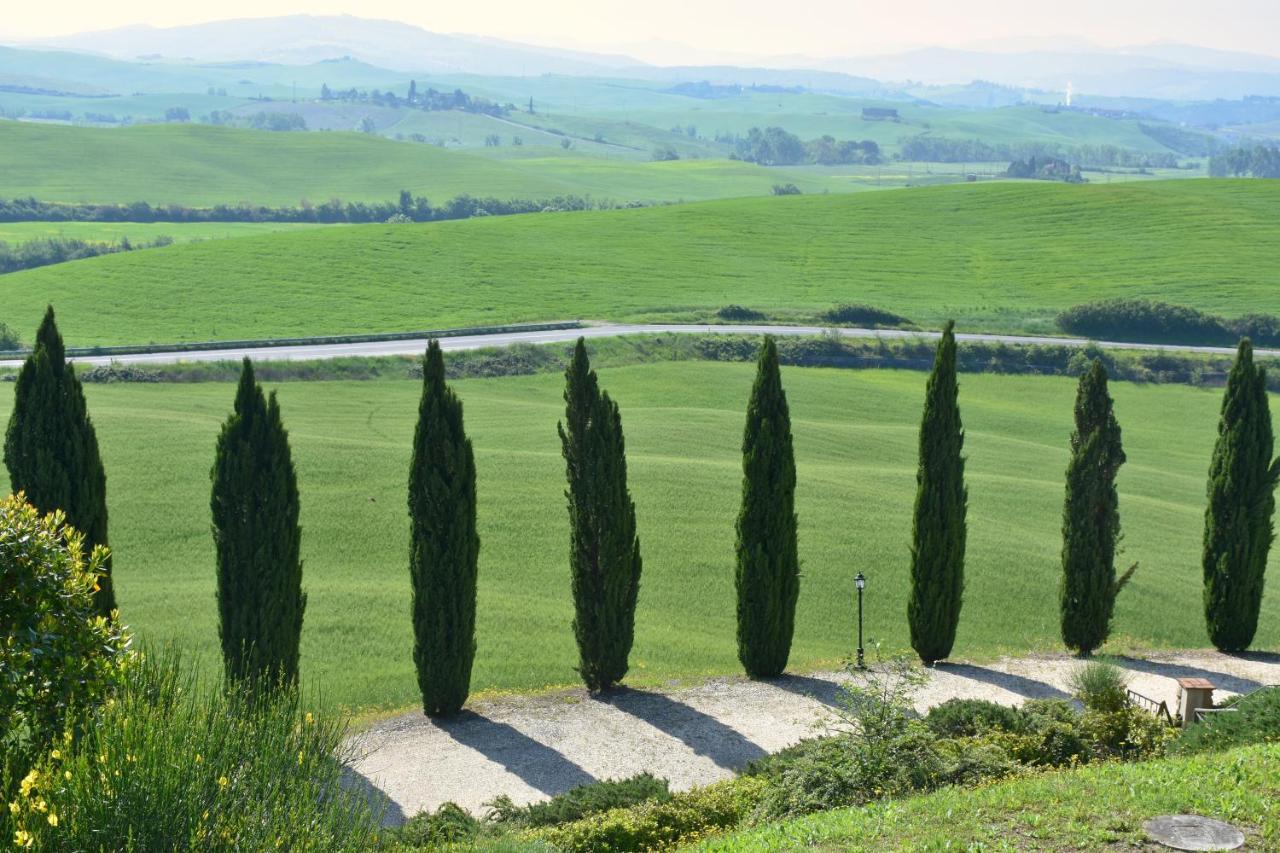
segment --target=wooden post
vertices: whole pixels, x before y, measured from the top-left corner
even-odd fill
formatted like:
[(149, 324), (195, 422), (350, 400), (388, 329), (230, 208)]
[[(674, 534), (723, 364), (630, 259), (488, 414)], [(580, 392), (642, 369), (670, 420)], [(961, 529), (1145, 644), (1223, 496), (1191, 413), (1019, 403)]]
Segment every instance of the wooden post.
[(1213, 707), (1213, 694), (1215, 689), (1211, 682), (1205, 678), (1178, 678), (1178, 709), (1184, 729), (1197, 721), (1196, 710)]

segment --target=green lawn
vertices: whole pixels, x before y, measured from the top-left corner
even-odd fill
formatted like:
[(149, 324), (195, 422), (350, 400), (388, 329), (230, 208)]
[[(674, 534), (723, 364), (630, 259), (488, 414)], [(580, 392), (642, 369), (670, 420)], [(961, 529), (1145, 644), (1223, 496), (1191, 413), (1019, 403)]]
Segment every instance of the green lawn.
[(750, 851), (807, 849), (821, 851), (907, 850), (1056, 851), (1161, 849), (1146, 840), (1142, 822), (1159, 815), (1195, 813), (1232, 823), (1246, 833), (1246, 849), (1273, 850), (1280, 848), (1280, 815), (1275, 806), (1280, 794), (1280, 746), (1273, 744), (1186, 759), (1092, 766), (984, 786), (976, 789), (951, 788), (932, 794), (860, 808), (832, 811), (711, 840), (697, 848), (704, 851)]
[(706, 319), (731, 302), (806, 322), (838, 302), (866, 302), (934, 328), (953, 316), (963, 331), (1052, 331), (1057, 311), (1088, 300), (1116, 297), (1151, 297), (1231, 315), (1277, 311), (1275, 271), (1280, 268), (1280, 181), (1182, 181), (1073, 186), (1040, 182), (928, 187), (908, 191), (748, 199), (631, 210), (493, 217), (427, 224), (355, 226), (178, 246), (11, 274), (0, 280), (6, 323), (21, 331), (35, 328), (47, 303), (54, 303), (70, 344), (112, 344), (413, 330), (501, 322), (570, 319), (689, 321)]
[[(407, 707), (416, 703), (408, 613), (407, 468), (419, 387), (413, 380), (295, 383), (278, 386), (300, 478), (305, 586), (309, 595), (303, 640), (303, 679), (333, 701), (363, 709)], [(658, 685), (673, 677), (738, 671), (734, 630), (733, 533), (741, 481), (739, 447), (752, 366), (684, 361), (604, 370), (601, 382), (621, 404), (644, 561), (631, 681)], [(918, 425), (925, 375), (918, 372), (785, 368), (796, 439), (802, 585), (791, 667), (830, 666), (852, 650), (852, 575), (868, 575), (868, 635), (905, 649), (908, 548)], [(458, 382), (478, 461), (481, 552), (476, 690), (528, 689), (575, 682), (562, 466), (555, 422), (563, 415), (562, 376), (542, 375)], [(233, 384), (89, 386), (89, 401), (106, 463), (118, 594), (124, 617), (147, 642), (173, 638), (213, 662), (217, 647), (208, 474), (219, 424), (231, 408)], [(1066, 378), (962, 376), (970, 500), (967, 600), (955, 652), (961, 658), (1056, 647), (1061, 505), (1075, 382)], [(1120, 559), (1142, 565), (1118, 603), (1112, 650), (1141, 646), (1204, 647), (1199, 560), (1205, 480), (1221, 395), (1216, 390), (1119, 384), (1113, 387), (1129, 460), (1119, 478), (1126, 550)], [(1255, 648), (1275, 650), (1280, 642), (1280, 585), (1271, 584)], [(11, 397), (4, 393), (0, 421), (7, 420)]]
[(63, 238), (115, 243), (126, 237), (134, 243), (154, 240), (162, 236), (170, 237), (176, 242), (200, 241), (325, 227), (307, 223), (186, 223), (89, 222), (0, 222), (0, 241), (15, 244), (41, 238)]

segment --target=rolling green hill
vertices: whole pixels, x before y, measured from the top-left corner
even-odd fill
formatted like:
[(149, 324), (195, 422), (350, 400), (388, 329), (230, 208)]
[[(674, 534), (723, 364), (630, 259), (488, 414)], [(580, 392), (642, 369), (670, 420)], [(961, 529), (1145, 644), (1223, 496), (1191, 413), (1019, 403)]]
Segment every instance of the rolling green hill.
[[(624, 202), (694, 200), (768, 194), (774, 182), (792, 182), (809, 192), (857, 188), (850, 180), (820, 172), (768, 168), (725, 159), (650, 163), (572, 155), (507, 160), (482, 157), (425, 144), (395, 141), (360, 133), (277, 133), (185, 124), (156, 125), (114, 129), (0, 121), (0, 198), (33, 196), (46, 201), (105, 203), (141, 201), (199, 206), (244, 203), (293, 206), (306, 199), (316, 204), (334, 197), (349, 201), (388, 201), (404, 188), (438, 203), (461, 194), (486, 197), (541, 199), (573, 194)], [(507, 146), (510, 134), (524, 131), (506, 126)]]
[(1056, 311), (1088, 300), (1122, 296), (1158, 298), (1230, 315), (1276, 310), (1275, 270), (1280, 269), (1280, 182), (1203, 180), (1074, 186), (1044, 183), (999, 183), (862, 194), (749, 199), (631, 210), (496, 217), (418, 225), (370, 225), (239, 238), (92, 259), (0, 277), (5, 322), (20, 330), (34, 329), (47, 302), (56, 305), (64, 333), (72, 344), (159, 342), (410, 330), (482, 323), (576, 318), (622, 320), (703, 320), (730, 303), (806, 321), (838, 302), (867, 302), (930, 327), (954, 316), (964, 330), (1050, 331)]
[[(307, 611), (302, 640), (303, 680), (335, 702), (362, 707), (405, 707), (417, 702), (411, 650), (405, 485), (420, 382), (285, 382), (277, 388), (298, 471)], [(674, 677), (739, 671), (734, 634), (733, 543), (742, 472), (739, 448), (753, 365), (683, 362), (601, 370), (601, 382), (621, 407), (644, 562), (630, 682), (653, 685)], [(803, 574), (791, 664), (795, 670), (833, 663), (853, 648), (853, 574), (867, 574), (867, 636), (906, 650), (909, 547), (923, 372), (783, 368), (797, 446), (799, 539)], [(575, 682), (563, 461), (555, 424), (564, 414), (560, 374), (457, 382), (477, 460), (481, 553), (475, 690), (527, 688)], [(106, 468), (117, 593), (124, 620), (149, 644), (172, 638), (208, 663), (217, 656), (213, 545), (209, 530), (209, 469), (219, 425), (232, 407), (234, 383), (88, 386), (88, 398)], [(964, 375), (959, 396), (966, 430), (969, 525), (965, 603), (955, 653), (958, 658), (1059, 647), (1057, 597), (1063, 483), (1076, 382), (1066, 378)], [(1116, 382), (1112, 386), (1129, 460), (1118, 477), (1126, 560), (1142, 567), (1118, 600), (1112, 650), (1141, 645), (1200, 647), (1207, 644), (1201, 616), (1200, 546), (1205, 480), (1221, 399), (1219, 390)], [(1273, 650), (1280, 641), (1280, 584), (1269, 585), (1255, 648)], [(0, 393), (0, 424), (8, 420), (12, 392)]]

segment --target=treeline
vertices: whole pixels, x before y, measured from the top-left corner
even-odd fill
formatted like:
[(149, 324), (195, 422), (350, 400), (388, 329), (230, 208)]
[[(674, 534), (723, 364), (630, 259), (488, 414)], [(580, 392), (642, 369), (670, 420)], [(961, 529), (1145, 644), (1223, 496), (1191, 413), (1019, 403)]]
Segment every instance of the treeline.
[(219, 126), (240, 126), (258, 130), (282, 132), (295, 131), (306, 131), (308, 128), (304, 117), (296, 113), (263, 111), (246, 116), (241, 116), (226, 110), (214, 110), (208, 114), (200, 116), (203, 123)]
[(880, 147), (872, 140), (838, 140), (828, 135), (806, 142), (781, 127), (768, 127), (763, 130), (753, 126), (745, 137), (735, 134), (717, 135), (716, 141), (733, 145), (730, 158), (768, 166), (809, 164), (828, 165), (864, 163), (871, 164), (880, 163)]
[(1135, 168), (1178, 168), (1178, 155), (1171, 153), (1145, 153), (1110, 145), (1091, 145), (1065, 146), (1035, 141), (993, 144), (979, 139), (958, 139), (925, 135), (916, 135), (902, 140), (899, 156), (900, 160), (955, 163), (1027, 160), (1033, 158), (1057, 158), (1078, 166), (1089, 166)]
[(1210, 158), (1210, 175), (1214, 177), (1231, 177), (1280, 178), (1280, 147), (1258, 145), (1253, 147), (1244, 147), (1236, 148)]
[(171, 237), (162, 235), (148, 242), (134, 243), (125, 238), (118, 242), (88, 241), (71, 238), (55, 237), (39, 238), (15, 244), (0, 241), (0, 274), (131, 250), (166, 246), (173, 242)]
[(1013, 178), (1048, 180), (1055, 180), (1070, 183), (1083, 183), (1087, 180), (1081, 175), (1079, 166), (1073, 166), (1064, 160), (1055, 157), (1037, 158), (1033, 156), (1027, 160), (1014, 160), (1006, 170), (1006, 176)]
[(1215, 345), (1229, 346), (1244, 336), (1263, 346), (1280, 346), (1280, 316), (1254, 313), (1230, 320), (1189, 307), (1143, 299), (1113, 299), (1079, 305), (1061, 312), (1056, 319), (1058, 326), (1066, 332), (1094, 338), (1140, 342)]
[(401, 97), (390, 91), (383, 92), (379, 90), (365, 91), (354, 88), (343, 90), (332, 90), (325, 84), (321, 87), (321, 101), (339, 101), (364, 103), (391, 108), (412, 108), (427, 111), (440, 111), (457, 110), (474, 113), (501, 116), (514, 111), (514, 105), (509, 103), (504, 105), (479, 97), (472, 97), (460, 89), (449, 92), (443, 92), (430, 88), (419, 90), (415, 81), (410, 81), (407, 96)]
[(152, 205), (144, 201), (121, 204), (70, 204), (40, 201), (33, 198), (0, 200), (0, 222), (39, 221), (153, 222), (195, 223), (205, 222), (375, 223), (391, 220), (420, 222), (461, 219), (477, 216), (604, 209), (646, 206), (641, 202), (618, 203), (574, 195), (558, 196), (546, 199), (503, 199), (460, 195), (439, 206), (431, 205), (426, 198), (402, 190), (397, 201), (379, 202), (346, 202), (336, 199), (314, 205), (304, 201), (299, 207), (271, 207), (242, 204), (201, 208), (178, 205)]

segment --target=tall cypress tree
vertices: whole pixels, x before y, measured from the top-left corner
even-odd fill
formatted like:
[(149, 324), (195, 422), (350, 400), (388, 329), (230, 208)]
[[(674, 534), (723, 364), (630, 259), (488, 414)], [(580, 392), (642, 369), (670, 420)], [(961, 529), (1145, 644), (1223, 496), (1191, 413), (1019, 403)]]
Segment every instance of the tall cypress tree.
[(908, 613), (912, 645), (924, 663), (931, 664), (949, 656), (954, 643), (963, 598), (966, 533), (967, 490), (964, 483), (963, 430), (958, 403), (954, 322), (946, 323), (926, 389), (926, 398), (919, 438), (919, 455), (911, 553), (911, 590)]
[(267, 399), (256, 382), (251, 362), (245, 357), (232, 414), (227, 419), (218, 438), (212, 472), (212, 527), (217, 553), (217, 591), (220, 638), (226, 673), (230, 680), (266, 686), (297, 683), (299, 647), (306, 596), (301, 587), (299, 495), (288, 439), (274, 391)]
[(756, 376), (749, 401), (743, 443), (743, 485), (741, 509), (737, 520), (736, 569), (738, 656), (747, 674), (753, 678), (775, 677), (784, 671), (790, 652), (800, 580), (794, 495), (796, 476), (789, 411), (781, 380), (777, 348), (772, 338), (766, 337), (760, 350)]
[(1072, 457), (1067, 468), (1063, 526), (1063, 572), (1060, 590), (1061, 631), (1064, 644), (1084, 657), (1102, 645), (1109, 635), (1115, 599), (1136, 568), (1136, 564), (1117, 580), (1114, 561), (1120, 526), (1115, 478), (1126, 458), (1107, 385), (1107, 372), (1101, 361), (1096, 358), (1080, 379), (1074, 413), (1076, 427), (1070, 439)]
[(458, 711), (467, 699), (476, 647), (475, 628), (479, 539), (476, 527), (476, 473), (472, 444), (464, 432), (462, 403), (446, 383), (444, 361), (438, 341), (431, 340), (424, 361), (424, 380), (411, 462), (408, 503), (411, 522), (410, 572), (413, 592), (414, 660), (426, 715), (446, 715)]
[(571, 529), (570, 568), (575, 611), (573, 626), (579, 652), (579, 673), (588, 689), (594, 692), (608, 689), (625, 677), (634, 634), (634, 621), (642, 563), (636, 528), (635, 509), (627, 487), (625, 449), (619, 409), (606, 392), (600, 392), (596, 375), (589, 365), (584, 339), (580, 337), (566, 375), (566, 420), (558, 426), (567, 471), (568, 487), (566, 494)]
[[(85, 547), (108, 546), (108, 519), (106, 501), (106, 476), (81, 384), (65, 358), (65, 348), (50, 305), (39, 328), (32, 353), (26, 360), (15, 383), (15, 399), (5, 438), (4, 455), (13, 491), (24, 491), (28, 501), (43, 513), (62, 509), (68, 523), (83, 534)], [(109, 557), (95, 595), (95, 607), (99, 613), (107, 617), (116, 607)]]
[(1250, 340), (1241, 340), (1236, 360), (1229, 375), (1221, 412), (1218, 435), (1210, 469), (1203, 550), (1204, 602), (1208, 632), (1215, 647), (1223, 651), (1240, 651), (1249, 648), (1256, 630), (1263, 592), (1264, 574), (1274, 533), (1272, 521), (1275, 507), (1275, 490), (1280, 477), (1280, 459), (1273, 460), (1274, 439), (1263, 367), (1254, 365)]

